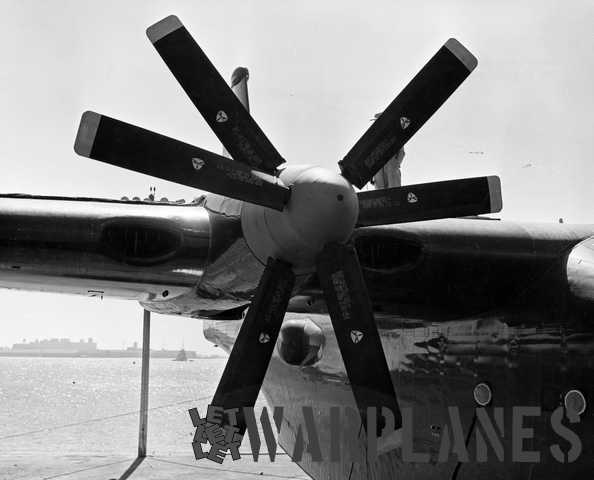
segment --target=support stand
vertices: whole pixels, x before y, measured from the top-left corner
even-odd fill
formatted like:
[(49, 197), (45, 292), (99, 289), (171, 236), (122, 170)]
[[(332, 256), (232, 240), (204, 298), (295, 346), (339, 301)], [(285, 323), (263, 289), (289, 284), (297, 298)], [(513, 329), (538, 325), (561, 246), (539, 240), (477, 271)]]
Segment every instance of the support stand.
[(140, 409), (139, 426), (138, 449), (137, 457), (122, 475), (119, 480), (126, 480), (136, 469), (142, 462), (146, 456), (147, 448), (148, 401), (149, 383), (150, 336), (150, 312), (144, 309), (143, 326), (143, 335), (142, 352), (141, 375)]

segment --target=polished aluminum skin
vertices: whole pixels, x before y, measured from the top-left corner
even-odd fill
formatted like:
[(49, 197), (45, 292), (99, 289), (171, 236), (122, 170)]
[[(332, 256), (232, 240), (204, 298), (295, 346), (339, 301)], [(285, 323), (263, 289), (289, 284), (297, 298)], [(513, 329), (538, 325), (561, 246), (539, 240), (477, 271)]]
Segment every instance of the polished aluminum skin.
[[(320, 443), (325, 460), (317, 463), (307, 451), (298, 464), (314, 478), (352, 479), (414, 478), (418, 480), (506, 479), (511, 478), (576, 479), (589, 478), (594, 467), (594, 418), (592, 409), (594, 368), (594, 304), (585, 301), (590, 269), (587, 265), (594, 225), (524, 224), (486, 220), (455, 219), (359, 229), (354, 239), (369, 288), (382, 344), (401, 408), (412, 410), (413, 428), (412, 445), (414, 452), (429, 455), (427, 464), (403, 461), (403, 436), (394, 436), (375, 462), (328, 461), (330, 440), (329, 409), (336, 406), (356, 406), (323, 298), (315, 280), (304, 284), (292, 300), (262, 389), (270, 406), (284, 406), (284, 419), (279, 436), (281, 445), (291, 454), (297, 441), (298, 426), (304, 424), (302, 406), (314, 406)], [(475, 459), (478, 426), (472, 420), (476, 408), (475, 387), (483, 382), (490, 386), (494, 402), (486, 410), (492, 416), (492, 407), (503, 408), (505, 461), (499, 461), (492, 452), (485, 463)], [(568, 392), (580, 391), (589, 404), (577, 424), (570, 426), (582, 442), (583, 449), (577, 461), (565, 465), (552, 458), (549, 447), (559, 443), (565, 453), (569, 447), (551, 427), (551, 413), (562, 404)], [(533, 439), (524, 441), (523, 450), (541, 451), (540, 463), (513, 462), (513, 407), (540, 407), (541, 416), (523, 420), (526, 427), (534, 428)], [(449, 416), (448, 407), (457, 407), (472, 461), (459, 464), (454, 454), (439, 462), (439, 453)], [(207, 321), (204, 325), (204, 337), (230, 351), (241, 322)], [(343, 428), (359, 430), (359, 417), (341, 417)], [(364, 439), (355, 448), (364, 458), (367, 448)], [(353, 446), (341, 436), (341, 452)]]
[(203, 275), (208, 260), (210, 236), (209, 213), (202, 207), (154, 203), (67, 199), (54, 197), (0, 196), (0, 287), (17, 289), (79, 294), (96, 297), (106, 296), (152, 302), (174, 298), (194, 290)]

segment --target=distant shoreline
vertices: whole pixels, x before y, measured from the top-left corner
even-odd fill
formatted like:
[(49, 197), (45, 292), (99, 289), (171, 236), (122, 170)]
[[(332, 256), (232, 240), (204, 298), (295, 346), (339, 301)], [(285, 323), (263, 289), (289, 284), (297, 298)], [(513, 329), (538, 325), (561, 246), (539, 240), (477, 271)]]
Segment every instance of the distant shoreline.
[[(51, 358), (141, 358), (141, 351), (102, 350), (104, 351), (74, 353), (76, 352), (22, 352), (0, 351), (0, 357), (10, 357)], [(187, 357), (190, 360), (226, 358), (222, 355), (202, 355), (192, 352), (186, 351)], [(162, 358), (175, 359), (177, 352), (165, 351), (159, 351), (157, 350), (150, 353), (150, 358)]]

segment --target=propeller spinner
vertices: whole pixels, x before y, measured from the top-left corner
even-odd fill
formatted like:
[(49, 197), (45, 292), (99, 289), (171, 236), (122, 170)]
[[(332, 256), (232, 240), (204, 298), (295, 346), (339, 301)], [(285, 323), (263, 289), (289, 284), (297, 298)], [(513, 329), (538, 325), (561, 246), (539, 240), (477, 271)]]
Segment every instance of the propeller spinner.
[[(457, 88), (477, 65), (476, 59), (455, 39), (448, 40), (385, 110), (339, 163), (341, 175), (317, 167), (289, 166), (279, 169), (284, 160), (177, 17), (169, 16), (146, 29), (149, 39), (189, 97), (234, 160), (93, 112), (84, 112), (74, 147), (80, 155), (171, 181), (245, 201), (242, 216), (243, 233), (253, 252), (266, 266), (254, 298), (248, 310), (212, 402), (226, 409), (255, 405), (298, 274), (317, 272), (324, 292), (333, 327), (358, 407), (364, 419), (368, 407), (391, 408), (398, 426), (402, 418), (364, 279), (355, 249), (348, 242), (356, 226), (373, 225), (496, 212), (501, 209), (500, 183), (498, 177), (482, 177), (356, 193), (352, 185), (361, 188), (395, 155)], [(240, 430), (244, 432), (245, 424), (240, 415)]]

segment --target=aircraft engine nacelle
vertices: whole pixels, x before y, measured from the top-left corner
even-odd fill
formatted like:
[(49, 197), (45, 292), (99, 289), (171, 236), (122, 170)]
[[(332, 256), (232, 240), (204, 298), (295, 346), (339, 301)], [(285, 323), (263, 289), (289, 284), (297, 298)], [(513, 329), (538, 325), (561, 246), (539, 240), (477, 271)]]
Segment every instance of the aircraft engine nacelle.
[(290, 365), (299, 366), (306, 366), (313, 365), (321, 359), (325, 342), (325, 338), (321, 328), (309, 319), (286, 319), (282, 325), (277, 343), (277, 350), (279, 355), (283, 361)]
[(594, 237), (590, 237), (582, 241), (571, 250), (568, 256), (566, 266), (566, 271), (568, 286), (571, 293), (576, 297), (583, 300), (594, 301)]

